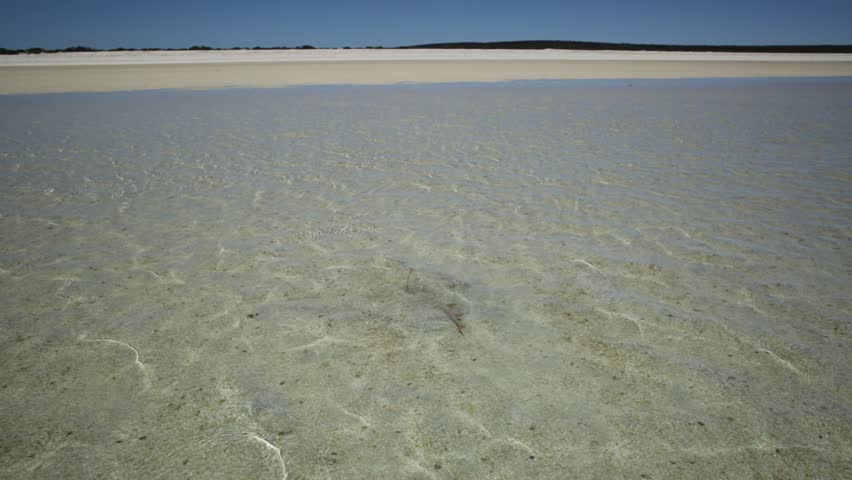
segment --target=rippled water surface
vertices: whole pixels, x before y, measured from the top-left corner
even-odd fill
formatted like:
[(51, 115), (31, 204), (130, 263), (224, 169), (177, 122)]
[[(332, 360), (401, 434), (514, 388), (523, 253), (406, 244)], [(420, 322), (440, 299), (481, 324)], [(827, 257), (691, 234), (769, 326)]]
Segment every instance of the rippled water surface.
[(852, 372), (850, 368), (852, 309), (852, 80), (580, 82), (49, 95), (0, 97), (0, 476), (5, 478), (292, 479), (631, 478), (850, 478), (852, 472)]

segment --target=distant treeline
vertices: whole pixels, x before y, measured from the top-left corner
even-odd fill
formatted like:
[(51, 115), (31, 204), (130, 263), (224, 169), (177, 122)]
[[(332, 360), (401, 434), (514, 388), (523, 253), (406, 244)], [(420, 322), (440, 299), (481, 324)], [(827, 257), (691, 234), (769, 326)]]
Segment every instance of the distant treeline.
[(49, 53), (74, 52), (120, 52), (143, 51), (196, 51), (200, 50), (204, 51), (211, 50), (219, 51), (226, 50), (278, 50), (301, 49), (315, 49), (315, 47), (308, 45), (304, 45), (297, 47), (262, 47), (258, 46), (250, 48), (243, 47), (223, 48), (215, 48), (203, 45), (197, 45), (187, 48), (130, 48), (98, 49), (89, 47), (81, 46), (70, 47), (62, 49), (46, 49), (37, 47), (19, 50), (0, 48), (0, 55), (34, 54)]
[(528, 50), (555, 49), (586, 50), (645, 51), (716, 52), (790, 53), (852, 53), (852, 45), (767, 45), (755, 46), (733, 45), (684, 45), (613, 43), (573, 41), (555, 41), (535, 40), (533, 41), (482, 42), (464, 42), (428, 44), (398, 47), (405, 49), (411, 48), (428, 49), (505, 49)]
[[(616, 43), (595, 42), (534, 40), (530, 41), (440, 43), (393, 47), (399, 49), (496, 49), (529, 50), (557, 49), (578, 50), (652, 51), (709, 52), (788, 53), (852, 53), (852, 45), (684, 45)], [(251, 47), (215, 48), (204, 45), (196, 45), (188, 48), (117, 48), (105, 50), (82, 46), (76, 46), (63, 49), (45, 49), (37, 47), (19, 50), (0, 48), (0, 55), (34, 54), (68, 52), (103, 52), (151, 51), (242, 50), (267, 50), (316, 49), (310, 45), (304, 45), (297, 47), (263, 47), (259, 46)], [(368, 46), (362, 48), (373, 49), (382, 49), (382, 46)]]

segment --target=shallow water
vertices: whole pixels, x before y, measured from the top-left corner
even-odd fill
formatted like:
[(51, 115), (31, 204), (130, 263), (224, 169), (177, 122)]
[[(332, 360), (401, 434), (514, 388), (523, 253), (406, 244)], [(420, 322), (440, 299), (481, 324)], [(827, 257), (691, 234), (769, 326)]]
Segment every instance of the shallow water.
[[(0, 96), (0, 323), (0, 478), (291, 478), (848, 478), (852, 473), (852, 372), (849, 368), (852, 252), (852, 80), (540, 82), (498, 84)], [(460, 310), (463, 336), (448, 318)]]

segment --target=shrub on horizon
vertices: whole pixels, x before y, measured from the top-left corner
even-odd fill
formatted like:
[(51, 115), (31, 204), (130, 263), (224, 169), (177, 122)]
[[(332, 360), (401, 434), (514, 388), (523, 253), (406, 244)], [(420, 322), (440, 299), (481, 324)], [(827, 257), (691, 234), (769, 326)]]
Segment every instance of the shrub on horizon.
[(98, 51), (95, 49), (90, 47), (80, 46), (75, 46), (73, 47), (68, 47), (61, 51), (64, 52), (91, 52)]

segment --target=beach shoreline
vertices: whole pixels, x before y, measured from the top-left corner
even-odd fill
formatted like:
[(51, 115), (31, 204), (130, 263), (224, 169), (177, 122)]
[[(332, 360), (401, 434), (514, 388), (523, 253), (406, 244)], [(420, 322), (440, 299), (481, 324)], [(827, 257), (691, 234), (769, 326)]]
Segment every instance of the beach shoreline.
[(729, 78), (766, 77), (825, 77), (852, 76), (852, 54), (801, 54), (575, 51), (553, 50), (529, 51), (494, 50), (306, 50), (256, 51), (240, 51), (95, 52), (22, 55), (0, 58), (0, 94), (19, 94), (122, 91), (170, 89), (270, 88), (303, 85), (325, 85), (340, 84), (373, 85), (405, 83), (489, 82), (520, 80)]

